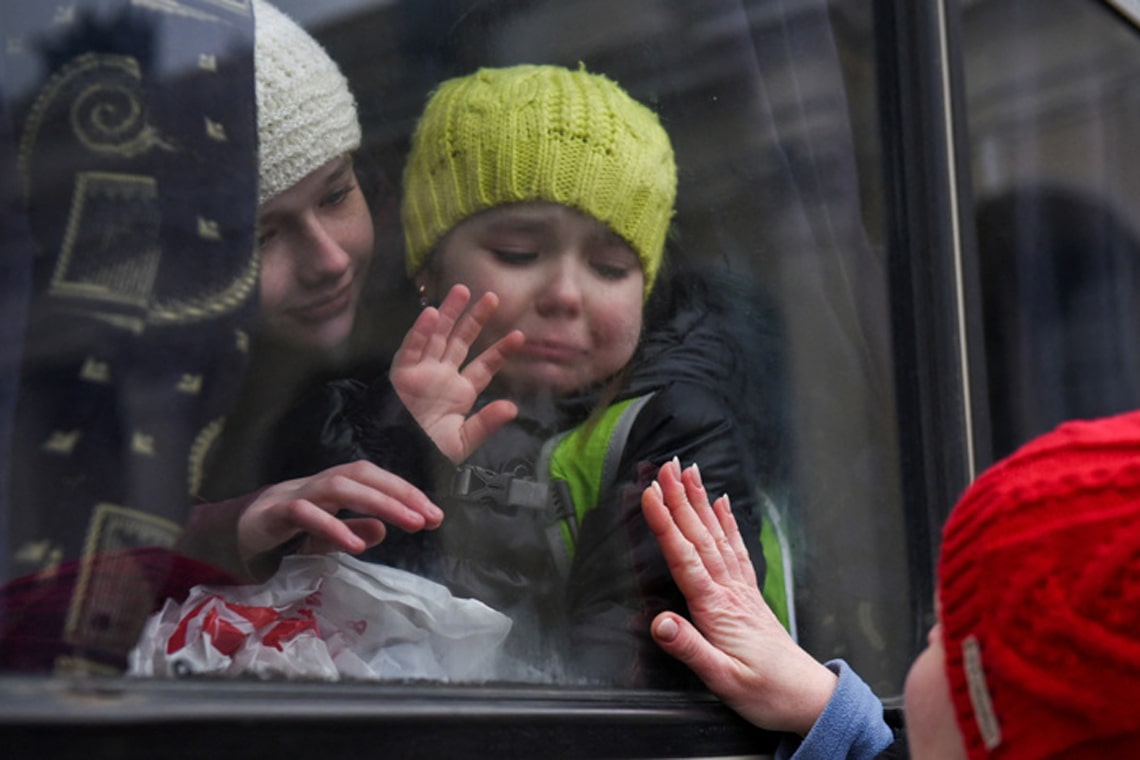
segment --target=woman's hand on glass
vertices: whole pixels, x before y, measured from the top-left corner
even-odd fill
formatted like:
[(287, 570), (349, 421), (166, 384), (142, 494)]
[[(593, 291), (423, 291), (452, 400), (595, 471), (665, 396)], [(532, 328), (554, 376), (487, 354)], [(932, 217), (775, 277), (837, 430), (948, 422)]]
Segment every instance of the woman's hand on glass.
[(797, 645), (761, 596), (753, 566), (725, 494), (710, 504), (695, 463), (683, 471), (676, 459), (660, 468), (658, 478), (642, 495), (642, 510), (662, 549), (674, 579), (686, 599), (692, 622), (673, 612), (660, 612), (650, 625), (653, 638), (667, 652), (691, 668), (713, 693), (750, 722), (763, 728), (806, 735), (823, 710), (835, 689), (837, 676)]

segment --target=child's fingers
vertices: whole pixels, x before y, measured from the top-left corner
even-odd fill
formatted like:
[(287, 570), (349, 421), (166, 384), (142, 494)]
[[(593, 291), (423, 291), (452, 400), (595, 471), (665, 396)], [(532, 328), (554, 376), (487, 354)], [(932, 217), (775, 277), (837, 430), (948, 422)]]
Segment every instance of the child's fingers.
[(463, 313), (470, 299), (470, 292), (465, 286), (455, 285), (449, 292), (438, 308), (439, 317), (429, 338), (424, 354), (425, 356), (441, 360), (447, 355), (451, 334), (457, 321)]
[(471, 346), (475, 342), (488, 320), (498, 308), (499, 300), (495, 293), (486, 292), (457, 319), (450, 333), (443, 359), (457, 366), (462, 365), (466, 358)]
[(497, 400), (482, 408), (463, 423), (460, 434), (465, 452), (472, 452), (480, 446), (492, 435), (518, 415), (518, 407), (514, 402), (507, 400)]
[(393, 365), (398, 366), (402, 364), (416, 364), (423, 360), (424, 352), (439, 316), (438, 311), (432, 307), (428, 307), (421, 312), (405, 336), (393, 359)]
[(466, 286), (458, 283), (451, 288), (438, 308), (440, 312), (449, 318), (452, 323), (462, 314), (471, 298), (470, 290)]
[(507, 358), (521, 347), (525, 341), (525, 337), (521, 331), (513, 330), (477, 356), (460, 372), (472, 386), (477, 394), (482, 393), (490, 383), (494, 376), (501, 368)]

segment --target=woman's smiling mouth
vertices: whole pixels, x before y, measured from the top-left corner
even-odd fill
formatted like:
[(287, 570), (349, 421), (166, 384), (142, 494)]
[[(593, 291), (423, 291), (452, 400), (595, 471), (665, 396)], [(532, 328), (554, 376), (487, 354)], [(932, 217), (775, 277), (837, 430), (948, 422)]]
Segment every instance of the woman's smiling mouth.
[(304, 306), (291, 310), (295, 317), (302, 321), (309, 322), (321, 322), (333, 318), (352, 306), (353, 288), (350, 284), (331, 294), (327, 297), (318, 299)]

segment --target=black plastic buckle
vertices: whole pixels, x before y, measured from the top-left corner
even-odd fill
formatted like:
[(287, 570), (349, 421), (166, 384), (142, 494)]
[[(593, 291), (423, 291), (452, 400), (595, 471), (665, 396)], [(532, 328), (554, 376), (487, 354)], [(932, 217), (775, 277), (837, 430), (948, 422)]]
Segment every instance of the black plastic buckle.
[(458, 467), (452, 483), (451, 492), (453, 496), (470, 501), (482, 501), (514, 507), (523, 507), (543, 510), (547, 507), (550, 489), (547, 484), (471, 465), (463, 465)]

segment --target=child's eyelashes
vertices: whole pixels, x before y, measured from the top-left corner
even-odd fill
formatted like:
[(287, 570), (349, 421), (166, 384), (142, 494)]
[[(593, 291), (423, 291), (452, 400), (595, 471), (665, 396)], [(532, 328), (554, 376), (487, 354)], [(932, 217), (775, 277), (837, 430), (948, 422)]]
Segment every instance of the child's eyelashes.
[(617, 265), (597, 262), (591, 265), (595, 272), (603, 279), (616, 281), (624, 279), (631, 274), (633, 268), (623, 265)]
[[(620, 281), (630, 276), (638, 267), (637, 263), (632, 264), (624, 261), (616, 262), (600, 259), (588, 261), (589, 268), (601, 279), (609, 281)], [(508, 266), (517, 267), (529, 266), (536, 263), (545, 255), (538, 251), (516, 250), (488, 247), (487, 250), (501, 263)]]
[(515, 266), (521, 266), (536, 261), (538, 257), (537, 252), (527, 251), (517, 251), (498, 249), (490, 249), (493, 256), (502, 263)]

